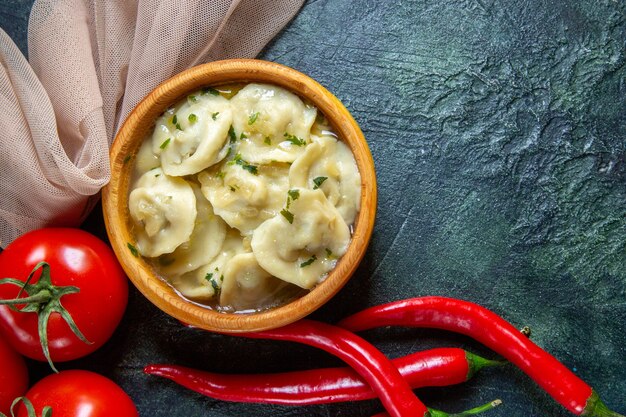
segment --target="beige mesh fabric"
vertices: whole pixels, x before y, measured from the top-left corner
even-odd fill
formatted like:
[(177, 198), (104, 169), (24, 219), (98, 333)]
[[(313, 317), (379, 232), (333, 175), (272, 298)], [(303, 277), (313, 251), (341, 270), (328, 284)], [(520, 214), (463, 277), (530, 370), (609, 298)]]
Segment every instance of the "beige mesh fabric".
[(122, 122), (135, 105), (160, 82), (185, 69), (198, 64), (226, 58), (254, 58), (297, 12), (305, 0), (128, 0), (120, 1), (98, 0), (37, 0), (32, 8), (28, 30), (29, 63), (4, 31), (0, 30), (0, 223), (0, 246), (5, 246), (26, 231), (49, 225), (64, 226), (80, 224), (98, 197), (98, 192), (109, 180), (108, 148)]

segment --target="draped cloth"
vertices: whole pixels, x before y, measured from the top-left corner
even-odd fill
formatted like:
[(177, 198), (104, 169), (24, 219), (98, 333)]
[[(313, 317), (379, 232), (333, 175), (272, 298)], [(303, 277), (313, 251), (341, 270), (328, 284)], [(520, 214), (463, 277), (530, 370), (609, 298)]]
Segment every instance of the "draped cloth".
[(3, 248), (22, 233), (45, 226), (78, 226), (97, 202), (99, 190), (108, 182), (110, 175), (108, 151), (118, 129), (134, 106), (162, 81), (188, 68), (202, 63), (229, 58), (253, 58), (296, 14), (304, 0), (128, 0), (120, 1), (98, 0), (36, 0), (31, 12), (28, 30), (28, 61), (6, 33), (0, 29), (0, 244)]

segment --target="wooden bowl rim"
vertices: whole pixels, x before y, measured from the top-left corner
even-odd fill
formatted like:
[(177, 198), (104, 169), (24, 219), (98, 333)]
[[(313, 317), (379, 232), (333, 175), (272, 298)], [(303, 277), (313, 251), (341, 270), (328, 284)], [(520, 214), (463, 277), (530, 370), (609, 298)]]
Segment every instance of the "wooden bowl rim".
[[(363, 134), (358, 125), (346, 108), (335, 96), (313, 79), (289, 67), (274, 62), (252, 59), (232, 59), (203, 64), (189, 69), (163, 82), (141, 101), (129, 115), (118, 132), (110, 150), (111, 164), (111, 180), (102, 190), (103, 213), (108, 236), (114, 251), (129, 278), (142, 294), (161, 310), (183, 322), (192, 326), (223, 333), (233, 333), (262, 330), (279, 327), (295, 321), (313, 312), (329, 300), (345, 285), (357, 268), (365, 253), (373, 231), (377, 202), (377, 189), (374, 162)], [(225, 313), (216, 311), (182, 298), (171, 286), (151, 272), (151, 267), (143, 258), (133, 256), (127, 244), (134, 243), (127, 222), (127, 199), (130, 174), (133, 164), (128, 162), (158, 116), (170, 106), (190, 92), (205, 86), (217, 86), (236, 82), (255, 82), (273, 84), (287, 89), (316, 106), (327, 117), (342, 140), (351, 148), (361, 175), (361, 206), (354, 227), (354, 233), (348, 250), (325, 280), (305, 295), (279, 307), (255, 313)]]

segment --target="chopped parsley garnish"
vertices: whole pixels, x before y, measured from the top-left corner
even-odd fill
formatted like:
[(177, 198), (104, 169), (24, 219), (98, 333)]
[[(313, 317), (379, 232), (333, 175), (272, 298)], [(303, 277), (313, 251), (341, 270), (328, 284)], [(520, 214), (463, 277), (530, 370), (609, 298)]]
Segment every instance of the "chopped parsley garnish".
[(196, 123), (198, 119), (196, 114), (192, 113), (188, 115), (188, 121), (192, 124)]
[(327, 258), (331, 258), (333, 255), (332, 251), (328, 248), (325, 249), (325, 250)]
[(225, 177), (225, 173), (222, 171), (220, 171), (215, 174), (215, 176), (218, 178), (223, 179)]
[(174, 115), (172, 119), (172, 124), (175, 125), (178, 123), (177, 119), (177, 115)]
[(280, 213), (283, 217), (285, 217), (287, 221), (291, 224), (293, 223), (294, 217), (293, 213), (292, 213), (286, 209), (282, 209)]
[(243, 159), (242, 158), (240, 154), (237, 154), (234, 159), (228, 162), (229, 166), (230, 165), (236, 164), (240, 166), (245, 170), (255, 175), (258, 175), (258, 166), (251, 164)]
[(183, 130), (179, 123), (176, 123), (175, 126), (177, 129), (182, 131)]
[(288, 134), (290, 133), (285, 133), (284, 136), (286, 139), (288, 141), (294, 145), (299, 146), (304, 146), (306, 145), (306, 141), (294, 135)]
[(259, 115), (259, 112), (256, 112), (252, 114), (249, 116), (248, 122), (248, 125), (252, 125), (257, 119)]
[(132, 159), (133, 155), (128, 155), (124, 158), (123, 163), (124, 166), (126, 164)]
[(300, 193), (298, 189), (291, 189), (293, 190), (289, 190), (288, 193), (289, 197), (294, 201), (298, 199), (300, 195)]
[(139, 255), (139, 253), (136, 247), (130, 243), (128, 241), (127, 246), (131, 253), (134, 257), (138, 257)]
[(161, 149), (165, 149), (167, 147), (171, 140), (171, 138), (167, 138), (166, 140), (162, 142), (163, 143), (159, 146), (160, 148)]
[(213, 118), (211, 119), (215, 121), (216, 120), (218, 115), (219, 115), (219, 112), (214, 112), (216, 113), (212, 113), (211, 117)]
[(229, 188), (231, 191), (232, 192), (236, 192), (236, 188), (232, 186), (229, 186)]
[(314, 186), (313, 188), (314, 190), (320, 188), (323, 183), (327, 180), (327, 177), (321, 176), (313, 179)]
[(264, 140), (264, 143), (268, 145), (271, 145), (272, 144), (271, 139), (269, 136), (266, 136)]
[(216, 96), (220, 94), (219, 91), (211, 87), (205, 87), (201, 89), (203, 95), (210, 94)]
[(188, 98), (191, 102), (197, 102), (197, 97), (194, 95), (189, 95)]
[[(221, 289), (218, 283), (217, 282), (213, 277), (213, 273), (206, 273), (205, 278), (211, 285), (214, 291), (214, 295), (217, 296), (219, 295)], [(221, 281), (223, 281), (223, 274), (220, 278)]]
[(230, 142), (232, 143), (236, 141), (237, 139), (237, 138), (236, 134), (232, 125), (231, 125), (229, 129), (228, 134), (230, 138)]
[(243, 139), (248, 138), (248, 137), (243, 131), (240, 135), (240, 139)]
[(218, 284), (215, 280), (211, 280), (210, 282), (216, 296), (219, 294), (221, 289)]
[(299, 190), (295, 189), (293, 189), (288, 191), (288, 195), (286, 203), (286, 209), (289, 209), (291, 202), (294, 201), (299, 198), (300, 194)]
[(316, 255), (312, 255), (309, 259), (301, 263), (300, 266), (302, 268), (311, 265), (317, 259)]

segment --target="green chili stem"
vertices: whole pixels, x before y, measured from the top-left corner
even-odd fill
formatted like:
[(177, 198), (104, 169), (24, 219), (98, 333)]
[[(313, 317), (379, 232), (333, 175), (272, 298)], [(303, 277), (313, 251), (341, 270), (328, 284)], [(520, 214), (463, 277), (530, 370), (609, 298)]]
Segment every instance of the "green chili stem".
[(581, 415), (587, 417), (624, 417), (623, 415), (609, 409), (599, 397), (595, 391), (593, 391)]
[(502, 404), (501, 399), (497, 399), (488, 403), (465, 411), (458, 413), (448, 413), (441, 411), (429, 408), (429, 410), (431, 417), (464, 417), (471, 416), (485, 412), (490, 410)]

